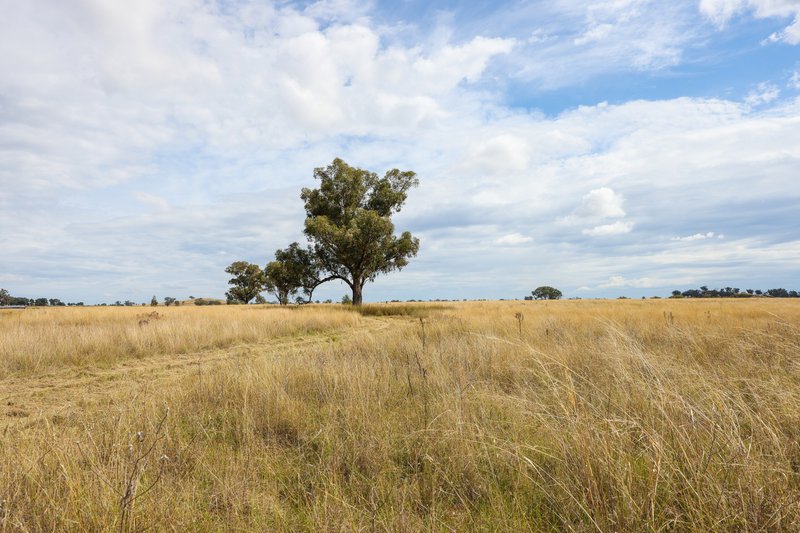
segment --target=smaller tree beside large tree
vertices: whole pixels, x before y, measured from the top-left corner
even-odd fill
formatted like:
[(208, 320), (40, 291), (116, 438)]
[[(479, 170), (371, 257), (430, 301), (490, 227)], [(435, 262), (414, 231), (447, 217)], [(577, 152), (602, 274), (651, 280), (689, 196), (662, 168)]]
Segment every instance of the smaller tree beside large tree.
[(245, 261), (236, 261), (224, 270), (233, 276), (228, 282), (231, 287), (226, 294), (227, 300), (232, 303), (242, 303), (246, 304), (255, 299), (258, 294), (264, 290), (265, 286), (265, 279), (264, 274), (259, 265), (250, 263)]
[(285, 265), (283, 269), (287, 276), (287, 285), (294, 285), (294, 292), (301, 290), (305, 296), (305, 303), (311, 303), (314, 290), (320, 285), (335, 278), (331, 276), (325, 276), (320, 262), (312, 249), (301, 247), (297, 242), (293, 242), (285, 249), (275, 250), (275, 261)]
[(265, 282), (264, 286), (267, 291), (275, 295), (280, 305), (287, 305), (293, 295), (297, 292), (299, 285), (297, 274), (293, 265), (287, 261), (275, 260), (267, 264), (264, 273)]

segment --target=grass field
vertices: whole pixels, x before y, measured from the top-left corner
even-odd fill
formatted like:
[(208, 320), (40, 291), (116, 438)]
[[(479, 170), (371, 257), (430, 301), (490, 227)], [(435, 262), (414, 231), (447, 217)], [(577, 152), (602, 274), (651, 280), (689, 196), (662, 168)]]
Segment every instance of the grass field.
[(369, 306), (363, 314), (339, 306), (275, 307), (70, 308), (0, 312), (0, 531), (116, 530), (120, 531), (379, 530), (771, 531), (800, 529), (800, 303), (793, 300), (683, 300), (512, 302)]

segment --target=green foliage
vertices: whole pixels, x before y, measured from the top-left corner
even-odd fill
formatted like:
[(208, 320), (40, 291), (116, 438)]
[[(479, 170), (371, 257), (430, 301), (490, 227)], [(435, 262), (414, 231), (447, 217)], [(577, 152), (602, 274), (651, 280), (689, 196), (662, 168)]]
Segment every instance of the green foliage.
[(242, 261), (238, 261), (231, 264), (225, 271), (234, 276), (228, 283), (232, 286), (226, 294), (227, 299), (233, 303), (248, 303), (264, 290), (265, 280), (264, 273), (258, 265)]
[(150, 305), (153, 306), (158, 306), (158, 301), (156, 296), (154, 295), (151, 300)]
[(285, 249), (278, 249), (275, 253), (275, 260), (268, 263), (265, 269), (265, 288), (275, 295), (281, 305), (287, 305), (292, 297), (300, 290), (306, 295), (305, 299), (299, 296), (295, 298), (298, 303), (306, 303), (311, 301), (314, 290), (322, 283), (332, 278), (322, 278), (321, 266), (313, 250), (301, 248), (297, 242), (293, 242)]
[(164, 300), (164, 304), (165, 306), (176, 305), (177, 300), (173, 297), (165, 297)]
[(346, 305), (352, 305), (352, 303), (353, 303), (351, 298), (349, 295), (345, 294), (341, 299), (341, 304)]
[(406, 231), (398, 237), (394, 236), (394, 227), (390, 216), (400, 211), (407, 197), (408, 190), (419, 184), (415, 173), (410, 171), (389, 170), (382, 179), (374, 173), (348, 165), (338, 157), (328, 166), (315, 169), (314, 174), (321, 184), (317, 189), (303, 188), (301, 195), (306, 209), (305, 233), (314, 246), (314, 253), (321, 269), (327, 274), (327, 279), (343, 280), (352, 290), (353, 305), (361, 305), (363, 286), (377, 276), (407, 266), (409, 258), (415, 256), (419, 247), (419, 240)]
[(706, 286), (702, 286), (698, 289), (690, 289), (682, 292), (678, 290), (672, 291), (673, 297), (680, 298), (747, 298), (755, 296), (767, 296), (777, 298), (795, 298), (800, 297), (800, 293), (795, 290), (789, 290), (782, 288), (778, 288), (768, 289), (767, 291), (748, 289), (744, 291), (738, 288), (732, 287), (726, 287), (719, 289), (710, 289)]
[(203, 298), (193, 298), (193, 304), (198, 306), (217, 305), (222, 305), (221, 301), (217, 299)]
[(24, 297), (13, 296), (5, 289), (0, 288), (0, 306), (18, 306), (22, 307), (29, 306), (84, 306), (84, 302), (72, 302), (66, 303), (57, 298), (40, 298), (36, 299)]
[(264, 273), (264, 285), (265, 289), (275, 295), (280, 305), (287, 305), (291, 296), (296, 292), (299, 286), (295, 265), (285, 261), (276, 260), (267, 264)]
[(559, 300), (562, 296), (562, 292), (559, 290), (549, 286), (541, 286), (532, 291), (532, 295), (534, 299), (539, 300)]

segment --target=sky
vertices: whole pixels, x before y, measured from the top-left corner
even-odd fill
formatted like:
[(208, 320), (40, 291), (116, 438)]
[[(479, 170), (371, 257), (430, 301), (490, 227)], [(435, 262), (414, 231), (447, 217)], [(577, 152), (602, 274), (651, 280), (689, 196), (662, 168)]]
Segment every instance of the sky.
[[(228, 278), (224, 267), (239, 259), (265, 265), (277, 249), (304, 238), (301, 187), (314, 187), (313, 170), (337, 158), (381, 174), (392, 168), (417, 172), (420, 182), (394, 220), (398, 231), (409, 230), (422, 241), (418, 256), (403, 270), (382, 276), (364, 289), (365, 302), (398, 299), (522, 298), (539, 285), (557, 286), (568, 297), (663, 296), (697, 286), (800, 289), (800, 0), (712, 0), (382, 1), (136, 0), (0, 0), (0, 285), (14, 295), (94, 303), (169, 297), (224, 297)], [(338, 300), (348, 290), (333, 282), (318, 288), (314, 298)]]

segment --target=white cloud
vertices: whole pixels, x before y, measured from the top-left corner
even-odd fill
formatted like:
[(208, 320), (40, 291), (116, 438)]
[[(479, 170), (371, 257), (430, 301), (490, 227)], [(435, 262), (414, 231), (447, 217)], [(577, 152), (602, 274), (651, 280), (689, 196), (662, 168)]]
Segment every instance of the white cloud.
[(796, 45), (800, 44), (800, 13), (795, 15), (794, 22), (781, 31), (772, 33), (767, 39), (768, 42), (779, 42), (781, 41), (792, 45)]
[(649, 277), (645, 277), (634, 279), (627, 279), (623, 276), (613, 276), (608, 279), (608, 281), (599, 285), (598, 288), (620, 288), (624, 287), (643, 288), (650, 288), (656, 286), (656, 281)]
[(790, 78), (787, 86), (794, 89), (800, 89), (800, 73), (799, 71), (795, 71)]
[(634, 223), (627, 221), (618, 221), (611, 224), (599, 225), (589, 229), (581, 230), (584, 235), (596, 237), (601, 236), (608, 236), (625, 234), (631, 232), (634, 226)]
[(548, 34), (541, 29), (535, 29), (530, 35), (526, 41), (529, 44), (537, 44), (546, 42), (555, 39), (556, 37)]
[(144, 204), (152, 206), (162, 211), (166, 211), (170, 208), (168, 201), (164, 198), (157, 195), (152, 194), (144, 192), (138, 192), (134, 194), (135, 198)]
[(369, 14), (370, 3), (359, 0), (318, 0), (304, 9), (304, 13), (312, 16), (320, 20), (328, 21), (333, 20), (339, 22), (356, 20)]
[(573, 40), (573, 43), (577, 46), (601, 41), (607, 38), (614, 30), (614, 25), (607, 23), (601, 23), (589, 29), (583, 34)]
[(484, 70), (490, 58), (496, 55), (509, 53), (517, 42), (513, 39), (487, 38), (478, 36), (464, 45), (443, 47), (434, 55), (427, 57), (421, 56), (416, 58), (413, 64), (414, 70), (427, 80), (446, 80), (445, 84), (452, 87), (464, 80), (471, 82), (477, 81)]
[(771, 42), (782, 41), (793, 45), (800, 44), (800, 4), (795, 0), (701, 0), (699, 5), (700, 11), (720, 27), (724, 26), (732, 17), (743, 12), (752, 11), (755, 17), (760, 19), (776, 17), (792, 19), (792, 23), (780, 31), (770, 35), (766, 40)]
[(612, 189), (608, 187), (601, 187), (593, 190), (583, 196), (581, 205), (569, 215), (556, 220), (556, 224), (569, 226), (593, 224), (593, 227), (582, 229), (581, 234), (595, 237), (615, 235), (628, 233), (634, 228), (634, 222), (619, 220), (613, 223), (602, 223), (610, 219), (621, 219), (625, 217), (626, 213), (622, 206), (623, 202), (623, 197)]
[(505, 235), (495, 240), (496, 244), (501, 245), (515, 246), (529, 243), (533, 241), (532, 237), (523, 235), (519, 233), (513, 233)]
[(722, 26), (737, 13), (745, 8), (746, 4), (746, 0), (700, 0), (699, 7), (700, 11), (716, 24)]
[[(207, 147), (225, 158), (248, 157), (248, 153), (287, 149), (334, 135), (402, 135), (419, 127), (431, 127), (470, 102), (461, 85), (479, 81), (491, 57), (511, 51), (515, 40), (477, 36), (461, 43), (444, 43), (428, 51), (416, 46), (380, 46), (380, 31), (361, 20), (321, 27), (312, 16), (292, 10), (241, 3), (222, 11), (208, 3), (190, 0), (167, 4), (145, 0), (130, 6), (105, 2), (79, 2), (76, 10), (47, 0), (35, 0), (6, 11), (0, 25), (0, 47), (17, 52), (0, 56), (0, 91), (4, 96), (0, 144), (15, 148), (2, 153), (0, 181), (12, 180), (23, 167), (29, 192), (59, 186), (78, 188), (112, 185), (156, 172), (151, 160), (155, 152)], [(339, 8), (337, 2), (326, 2), (313, 8), (315, 15)]]
[(773, 84), (763, 82), (758, 84), (756, 88), (750, 92), (748, 94), (745, 98), (745, 102), (749, 105), (754, 106), (769, 103), (777, 99), (780, 95), (780, 89)]
[(530, 149), (528, 143), (520, 137), (510, 134), (504, 134), (480, 141), (472, 148), (471, 154), (464, 166), (486, 175), (495, 176), (505, 176), (509, 174), (518, 173), (527, 169), (530, 161)]
[(623, 198), (613, 190), (607, 187), (590, 190), (591, 191), (583, 197), (581, 206), (576, 210), (574, 214), (583, 218), (620, 218), (625, 216), (625, 212), (622, 207)]
[(691, 235), (683, 237), (678, 236), (676, 237), (672, 237), (671, 240), (676, 241), (692, 241), (710, 239), (716, 238), (719, 239), (724, 239), (724, 235), (713, 232), (709, 232), (705, 233), (698, 233)]
[(696, 5), (690, 2), (662, 2), (650, 0), (617, 0), (584, 2), (535, 0), (515, 3), (511, 9), (508, 5), (496, 4), (497, 8), (480, 10), (480, 19), (473, 22), (473, 30), (490, 35), (506, 35), (510, 32), (516, 35), (515, 47), (502, 62), (512, 68), (501, 76), (544, 89), (554, 89), (588, 81), (598, 75), (627, 72), (650, 72), (663, 70), (680, 63), (685, 49), (703, 41), (706, 36), (698, 29)]

